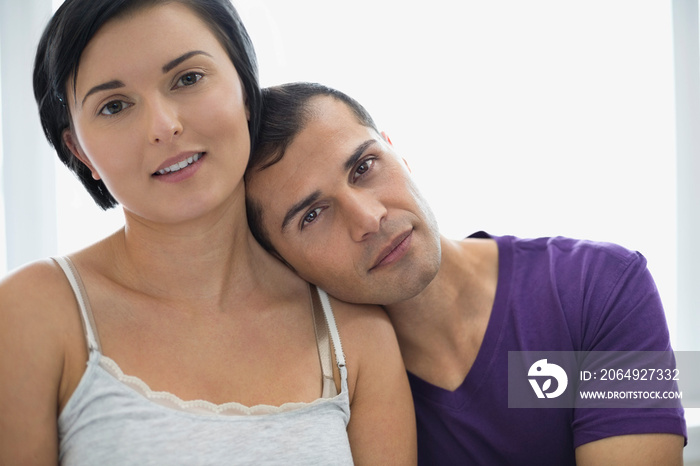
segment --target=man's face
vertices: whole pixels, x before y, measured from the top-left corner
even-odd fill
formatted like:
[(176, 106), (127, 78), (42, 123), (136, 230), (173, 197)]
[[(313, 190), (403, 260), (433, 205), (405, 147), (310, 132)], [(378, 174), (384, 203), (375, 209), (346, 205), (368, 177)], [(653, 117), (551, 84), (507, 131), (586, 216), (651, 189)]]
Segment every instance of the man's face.
[(287, 149), (281, 161), (260, 172), (251, 173), (246, 187), (249, 198), (261, 207), (263, 226), (273, 246), (301, 277), (345, 301), (380, 304), (391, 304), (411, 298), (424, 289), (436, 275), (440, 262), (440, 237), (433, 214), (413, 183), (406, 162), (398, 157), (389, 143), (373, 129), (363, 126), (345, 104), (331, 97), (314, 97), (310, 103), (313, 116)]

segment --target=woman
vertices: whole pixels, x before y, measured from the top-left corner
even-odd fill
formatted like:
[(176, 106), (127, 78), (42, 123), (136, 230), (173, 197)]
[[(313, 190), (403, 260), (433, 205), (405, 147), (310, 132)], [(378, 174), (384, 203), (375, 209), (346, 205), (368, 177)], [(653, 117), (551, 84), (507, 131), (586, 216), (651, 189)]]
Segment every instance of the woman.
[(249, 231), (245, 215), (243, 175), (257, 125), (260, 102), (254, 54), (246, 33), (228, 0), (67, 0), (48, 25), (38, 49), (34, 82), (44, 129), (63, 161), (73, 169), (99, 205), (105, 208), (121, 203), (125, 218), (124, 229), (70, 256), (30, 264), (3, 279), (0, 290), (0, 464), (237, 464), (241, 463), (334, 464), (358, 463), (403, 464), (415, 463), (415, 426), (407, 381), (392, 328), (381, 310), (330, 301), (261, 249)]

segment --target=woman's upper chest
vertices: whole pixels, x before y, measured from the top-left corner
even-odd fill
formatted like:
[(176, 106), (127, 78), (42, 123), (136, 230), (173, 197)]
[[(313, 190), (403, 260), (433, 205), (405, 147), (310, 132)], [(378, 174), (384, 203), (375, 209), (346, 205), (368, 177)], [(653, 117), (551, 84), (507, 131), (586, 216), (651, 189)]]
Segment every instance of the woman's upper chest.
[[(310, 304), (304, 301), (279, 303), (252, 300), (249, 304), (232, 302), (225, 305), (203, 302), (195, 305), (156, 297), (102, 281), (87, 279), (86, 284), (96, 334), (102, 354), (116, 362), (123, 373), (141, 379), (151, 390), (169, 392), (183, 400), (201, 399), (217, 404), (234, 401), (247, 406), (262, 404), (277, 406), (289, 402), (309, 402), (319, 397), (321, 373)], [(85, 371), (85, 356), (75, 353), (75, 376)], [(77, 380), (70, 385), (77, 386)]]

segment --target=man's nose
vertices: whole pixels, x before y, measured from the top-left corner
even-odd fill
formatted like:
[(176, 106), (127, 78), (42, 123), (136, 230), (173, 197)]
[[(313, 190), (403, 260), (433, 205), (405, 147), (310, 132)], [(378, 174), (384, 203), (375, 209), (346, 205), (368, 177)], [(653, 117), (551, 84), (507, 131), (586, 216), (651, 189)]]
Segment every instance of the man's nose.
[(343, 202), (346, 213), (346, 220), (349, 227), (351, 238), (355, 241), (362, 241), (379, 231), (382, 221), (386, 217), (387, 211), (383, 203), (373, 195), (372, 191), (357, 189), (350, 189), (347, 193)]

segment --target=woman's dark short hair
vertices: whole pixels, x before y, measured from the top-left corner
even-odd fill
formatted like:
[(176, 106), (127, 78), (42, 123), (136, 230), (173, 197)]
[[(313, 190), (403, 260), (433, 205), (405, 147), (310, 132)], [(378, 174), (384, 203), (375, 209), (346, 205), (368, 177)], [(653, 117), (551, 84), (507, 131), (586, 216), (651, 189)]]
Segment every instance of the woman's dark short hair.
[[(354, 114), (360, 124), (379, 132), (369, 112), (357, 101), (341, 91), (317, 83), (297, 82), (262, 89), (262, 107), (260, 127), (246, 173), (246, 177), (252, 176), (254, 172), (263, 170), (279, 162), (283, 157), (288, 147), (314, 114), (310, 102), (314, 97), (323, 96), (331, 97), (345, 104)], [(263, 226), (262, 217), (264, 213), (258, 202), (246, 196), (246, 204), (249, 226), (256, 240), (267, 250), (281, 258), (272, 245)]]
[(228, 54), (242, 82), (250, 115), (249, 126), (252, 147), (254, 147), (259, 124), (261, 99), (258, 77), (257, 60), (252, 43), (238, 14), (229, 0), (66, 0), (57, 11), (45, 29), (38, 47), (35, 62), (33, 81), (35, 98), (38, 105), (41, 123), (47, 138), (56, 151), (61, 161), (75, 173), (98, 205), (106, 210), (117, 205), (117, 202), (108, 190), (102, 180), (94, 180), (88, 167), (78, 160), (65, 145), (62, 135), (65, 129), (70, 127), (70, 115), (66, 100), (68, 85), (74, 88), (82, 52), (98, 30), (110, 20), (125, 16), (143, 8), (160, 4), (177, 2), (186, 5), (208, 25)]

